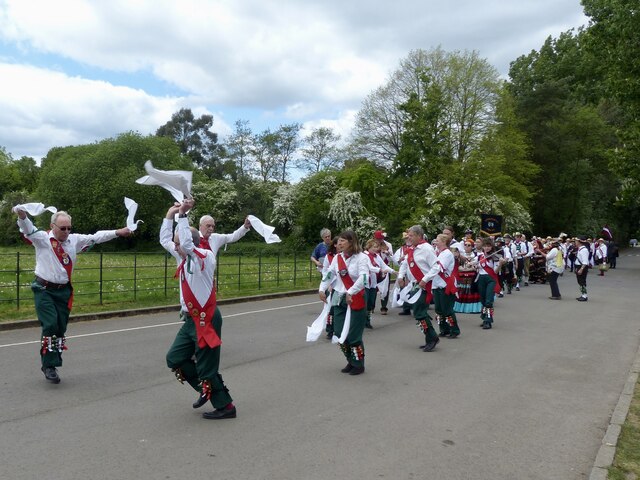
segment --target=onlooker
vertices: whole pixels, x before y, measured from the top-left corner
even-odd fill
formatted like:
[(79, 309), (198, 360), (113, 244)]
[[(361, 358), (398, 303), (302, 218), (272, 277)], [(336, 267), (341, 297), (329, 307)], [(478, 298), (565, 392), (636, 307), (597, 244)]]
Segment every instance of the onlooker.
[(320, 233), (320, 237), (324, 240), (316, 246), (310, 258), (311, 260), (316, 266), (319, 272), (322, 272), (323, 262), (326, 255), (328, 249), (332, 241), (331, 232), (328, 228), (323, 228)]

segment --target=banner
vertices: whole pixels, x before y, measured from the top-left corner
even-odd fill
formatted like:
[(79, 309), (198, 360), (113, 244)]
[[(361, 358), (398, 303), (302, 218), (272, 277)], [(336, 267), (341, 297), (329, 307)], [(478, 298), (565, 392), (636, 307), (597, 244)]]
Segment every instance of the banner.
[(487, 214), (481, 214), (481, 234), (489, 236), (499, 236), (502, 232), (503, 217), (501, 215)]

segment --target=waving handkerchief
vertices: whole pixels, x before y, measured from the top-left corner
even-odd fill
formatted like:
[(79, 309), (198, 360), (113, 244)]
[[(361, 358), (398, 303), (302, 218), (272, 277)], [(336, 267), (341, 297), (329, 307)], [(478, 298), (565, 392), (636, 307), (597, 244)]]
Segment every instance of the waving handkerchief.
[(136, 230), (138, 225), (142, 220), (135, 221), (134, 219), (138, 208), (138, 204), (133, 200), (128, 198), (129, 197), (124, 197), (124, 204), (128, 211), (128, 214), (127, 218), (126, 223), (127, 228), (132, 232)]
[(265, 240), (267, 244), (282, 242), (278, 235), (273, 233), (275, 229), (275, 227), (264, 224), (261, 220), (256, 217), (252, 215), (248, 215), (247, 219), (248, 218), (252, 226), (258, 234), (262, 236)]
[(328, 298), (326, 303), (325, 301), (322, 312), (320, 314), (312, 324), (312, 325), (307, 327), (306, 342), (313, 342), (317, 340), (325, 329), (327, 317), (329, 314), (331, 307), (331, 302)]
[(27, 203), (14, 206), (11, 210), (15, 213), (17, 213), (17, 210), (22, 210), (26, 212), (32, 216), (37, 216), (47, 211), (53, 213), (57, 213), (57, 208), (53, 206), (46, 207), (41, 203)]
[(179, 170), (165, 171), (154, 168), (151, 162), (147, 161), (145, 164), (145, 169), (148, 175), (142, 177), (136, 180), (136, 183), (144, 185), (155, 185), (163, 187), (170, 192), (176, 201), (181, 202), (186, 198), (191, 198), (192, 176), (193, 172)]

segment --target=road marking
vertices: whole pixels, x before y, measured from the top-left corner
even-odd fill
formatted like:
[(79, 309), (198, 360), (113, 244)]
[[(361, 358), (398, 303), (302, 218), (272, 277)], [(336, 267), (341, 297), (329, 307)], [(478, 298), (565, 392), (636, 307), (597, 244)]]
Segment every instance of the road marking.
[[(108, 334), (120, 333), (153, 328), (177, 325), (183, 323), (180, 321), (174, 322), (151, 325), (106, 331), (75, 335), (66, 337), (68, 339), (87, 337)], [(227, 318), (261, 313), (273, 311), (312, 305), (319, 303), (319, 299), (318, 301), (264, 309), (244, 312), (233, 314), (228, 314), (223, 317)], [(39, 340), (33, 341), (5, 344), (0, 344), (0, 348), (36, 344), (40, 344)]]

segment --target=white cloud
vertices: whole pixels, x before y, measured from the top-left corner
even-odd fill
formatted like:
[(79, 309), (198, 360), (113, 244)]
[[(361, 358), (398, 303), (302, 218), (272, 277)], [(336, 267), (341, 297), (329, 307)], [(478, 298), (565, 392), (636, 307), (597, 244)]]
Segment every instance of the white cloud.
[[(207, 108), (187, 98), (162, 98), (152, 96), (139, 89), (112, 85), (108, 83), (68, 76), (63, 73), (29, 66), (0, 63), (0, 76), (3, 80), (3, 87), (0, 91), (0, 145), (6, 146), (9, 153), (41, 157), (52, 147), (93, 142), (131, 130), (146, 134), (154, 133), (157, 128), (168, 121), (173, 113), (183, 106), (191, 107), (196, 115), (210, 113)], [(214, 123), (219, 130), (229, 129), (218, 114), (214, 114)]]
[[(446, 50), (477, 50), (505, 75), (510, 61), (541, 46), (546, 37), (586, 23), (579, 0), (460, 0), (452, 3), (439, 0), (407, 0), (395, 3), (379, 0), (282, 0), (274, 3), (261, 0), (103, 0), (0, 0), (0, 59), (3, 42), (24, 54), (10, 56), (12, 65), (3, 65), (6, 74), (12, 74), (12, 96), (0, 92), (0, 118), (13, 117), (18, 123), (1, 122), (0, 143), (13, 152), (35, 152), (44, 145), (91, 141), (130, 129), (152, 132), (182, 106), (215, 112), (214, 130), (223, 135), (231, 131), (234, 120), (224, 110), (252, 110), (277, 124), (298, 121), (308, 125), (332, 122), (346, 129), (348, 113), (357, 111), (363, 98), (380, 85), (411, 49), (428, 49), (441, 45)], [(180, 97), (155, 97), (139, 88), (126, 87), (126, 75), (141, 73), (160, 84), (171, 85), (183, 92)], [(115, 73), (124, 79), (121, 86), (75, 77), (64, 70), (71, 64), (93, 71)], [(33, 56), (46, 57), (50, 63), (40, 70), (17, 65)]]

